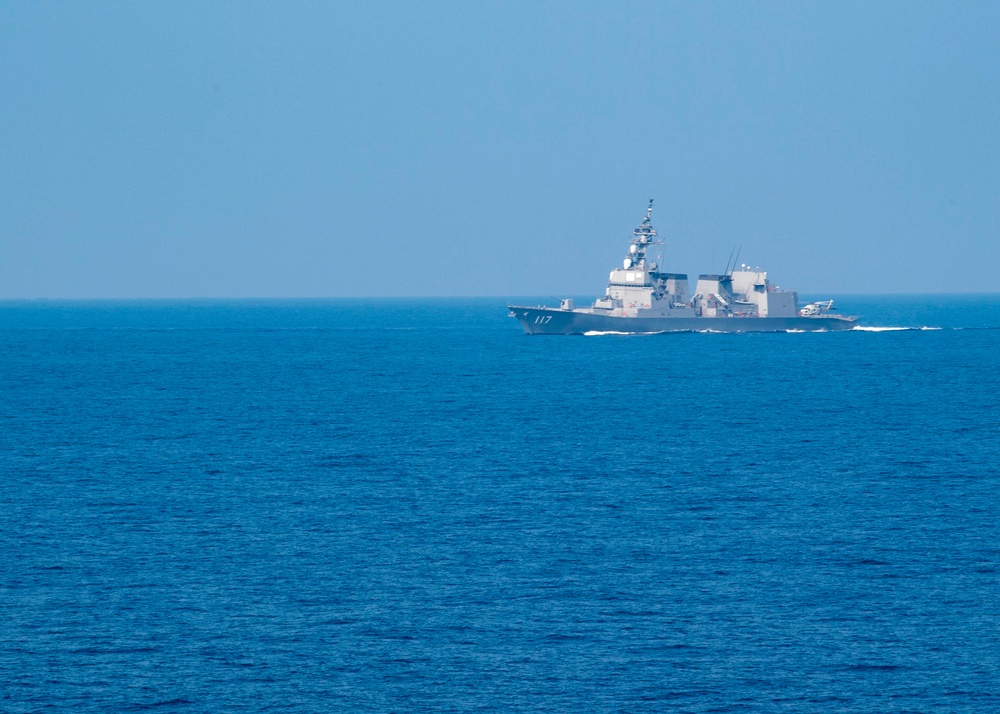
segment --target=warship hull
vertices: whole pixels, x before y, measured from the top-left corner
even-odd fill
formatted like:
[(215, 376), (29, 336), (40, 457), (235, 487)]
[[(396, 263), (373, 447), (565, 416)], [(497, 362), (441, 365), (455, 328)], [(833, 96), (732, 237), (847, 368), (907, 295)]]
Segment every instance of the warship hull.
[(508, 306), (512, 316), (516, 317), (527, 334), (565, 335), (595, 333), (646, 334), (673, 332), (712, 332), (729, 333), (806, 331), (810, 332), (851, 330), (857, 323), (857, 318), (829, 315), (774, 317), (656, 317), (603, 315), (588, 311), (541, 307)]
[(783, 289), (769, 281), (766, 272), (745, 264), (728, 263), (721, 274), (699, 274), (693, 297), (689, 294), (687, 274), (664, 271), (660, 265), (661, 255), (650, 261), (646, 252), (655, 245), (663, 245), (651, 223), (653, 204), (651, 199), (642, 223), (633, 230), (627, 253), (619, 266), (611, 270), (604, 296), (597, 298), (590, 307), (576, 307), (572, 298), (561, 299), (559, 307), (507, 305), (511, 315), (518, 319), (526, 333), (556, 335), (600, 333), (647, 334), (674, 332), (719, 332), (723, 333), (844, 331), (855, 328), (858, 318), (830, 314), (834, 300), (822, 300), (799, 307), (797, 292)]

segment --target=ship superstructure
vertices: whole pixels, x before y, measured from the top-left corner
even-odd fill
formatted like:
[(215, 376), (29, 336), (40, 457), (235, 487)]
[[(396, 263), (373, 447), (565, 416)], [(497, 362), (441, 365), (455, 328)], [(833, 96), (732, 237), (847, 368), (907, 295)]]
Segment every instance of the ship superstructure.
[(854, 328), (857, 318), (830, 314), (833, 300), (811, 303), (800, 310), (796, 292), (783, 290), (769, 281), (765, 272), (744, 264), (720, 274), (702, 274), (698, 278), (693, 296), (689, 295), (687, 275), (662, 271), (658, 261), (651, 261), (646, 253), (653, 245), (663, 245), (651, 223), (653, 203), (650, 199), (644, 219), (632, 233), (627, 252), (620, 267), (612, 268), (604, 295), (588, 307), (576, 308), (572, 299), (562, 299), (559, 308), (543, 307), (507, 306), (529, 334), (573, 334), (592, 332), (643, 333), (696, 330), (730, 332), (806, 330), (841, 330)]

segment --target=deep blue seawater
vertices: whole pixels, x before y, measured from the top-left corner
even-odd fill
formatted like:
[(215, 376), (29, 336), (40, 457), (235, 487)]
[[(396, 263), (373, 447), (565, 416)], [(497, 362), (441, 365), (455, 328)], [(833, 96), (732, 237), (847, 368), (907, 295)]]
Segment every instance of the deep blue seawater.
[(843, 297), (838, 304), (871, 327), (944, 328), (812, 334), (527, 337), (498, 300), (392, 301), (0, 302), (0, 711), (200, 711), (996, 712), (1000, 705), (1000, 296), (960, 297)]

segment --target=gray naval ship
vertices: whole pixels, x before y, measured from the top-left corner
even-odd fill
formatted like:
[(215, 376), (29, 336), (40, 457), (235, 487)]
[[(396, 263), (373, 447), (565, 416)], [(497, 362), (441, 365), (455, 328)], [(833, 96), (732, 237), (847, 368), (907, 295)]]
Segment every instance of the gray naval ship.
[(796, 292), (783, 290), (769, 281), (765, 272), (747, 265), (725, 270), (723, 274), (704, 274), (699, 276), (693, 296), (689, 295), (687, 275), (661, 271), (658, 264), (647, 259), (646, 252), (652, 245), (663, 245), (651, 223), (653, 201), (650, 200), (644, 220), (633, 232), (622, 266), (611, 271), (605, 294), (588, 307), (575, 307), (572, 299), (562, 299), (559, 307), (508, 305), (511, 317), (517, 317), (527, 334), (571, 334), (604, 333), (642, 334), (691, 331), (734, 332), (828, 331), (853, 329), (858, 318), (831, 314), (834, 309), (832, 299), (799, 306)]

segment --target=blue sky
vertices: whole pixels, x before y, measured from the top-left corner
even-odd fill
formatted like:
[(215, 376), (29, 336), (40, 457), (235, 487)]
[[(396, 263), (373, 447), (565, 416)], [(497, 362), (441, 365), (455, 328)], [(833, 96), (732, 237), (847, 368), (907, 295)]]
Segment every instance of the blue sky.
[(652, 196), (667, 268), (694, 274), (722, 270), (733, 245), (742, 245), (742, 260), (767, 269), (778, 284), (807, 293), (1000, 291), (1000, 3), (511, 2), (92, 3), (0, 4), (0, 163), (0, 297), (272, 297), (598, 294)]

